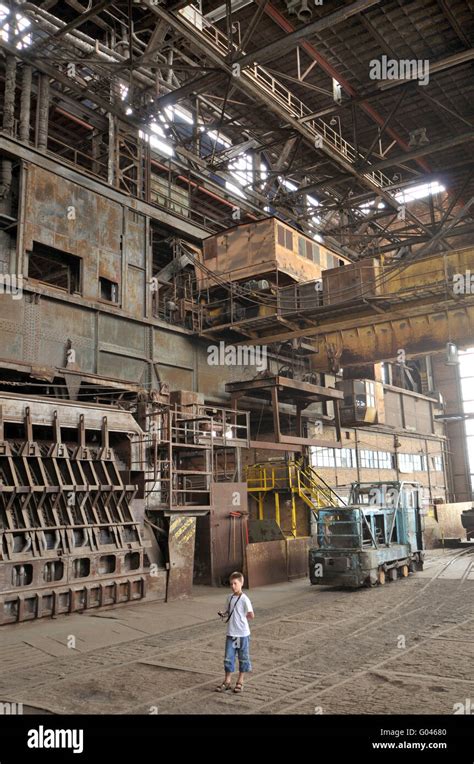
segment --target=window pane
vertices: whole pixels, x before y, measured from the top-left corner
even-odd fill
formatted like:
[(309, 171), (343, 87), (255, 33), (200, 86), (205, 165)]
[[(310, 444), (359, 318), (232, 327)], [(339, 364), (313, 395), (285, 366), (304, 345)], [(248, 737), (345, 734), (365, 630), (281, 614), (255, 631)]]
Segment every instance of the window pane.
[(474, 436), (474, 419), (469, 419), (471, 420), (466, 420), (465, 425), (466, 430), (466, 434), (469, 436)]
[(277, 226), (278, 238), (278, 244), (281, 246), (285, 246), (285, 229), (280, 225)]
[(461, 377), (474, 376), (474, 352), (472, 351), (464, 353), (462, 352), (459, 353), (460, 369), (460, 373)]
[(468, 377), (461, 379), (461, 383), (462, 395), (464, 401), (470, 401), (474, 400), (474, 378)]

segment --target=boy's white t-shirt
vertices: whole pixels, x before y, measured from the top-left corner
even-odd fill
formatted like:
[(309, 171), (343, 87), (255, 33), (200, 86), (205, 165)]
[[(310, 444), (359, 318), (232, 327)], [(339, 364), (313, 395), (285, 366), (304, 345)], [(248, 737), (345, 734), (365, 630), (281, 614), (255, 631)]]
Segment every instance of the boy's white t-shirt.
[(249, 597), (243, 592), (238, 600), (239, 595), (232, 594), (228, 596), (226, 609), (229, 613), (233, 609), (232, 614), (227, 624), (227, 636), (242, 637), (250, 635), (250, 630), (246, 614), (253, 611), (252, 605)]

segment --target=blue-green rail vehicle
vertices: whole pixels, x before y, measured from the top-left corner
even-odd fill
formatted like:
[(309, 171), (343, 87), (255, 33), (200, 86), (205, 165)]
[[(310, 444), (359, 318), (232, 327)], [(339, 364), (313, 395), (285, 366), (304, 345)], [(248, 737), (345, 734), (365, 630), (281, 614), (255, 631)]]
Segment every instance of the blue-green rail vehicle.
[(312, 584), (352, 587), (383, 585), (387, 579), (394, 581), (399, 577), (407, 577), (410, 572), (422, 570), (424, 557), (421, 508), (422, 504), (422, 487), (419, 483), (402, 481), (374, 483), (353, 483), (347, 506), (321, 508), (317, 513), (317, 546), (309, 549), (309, 562), (310, 580)]

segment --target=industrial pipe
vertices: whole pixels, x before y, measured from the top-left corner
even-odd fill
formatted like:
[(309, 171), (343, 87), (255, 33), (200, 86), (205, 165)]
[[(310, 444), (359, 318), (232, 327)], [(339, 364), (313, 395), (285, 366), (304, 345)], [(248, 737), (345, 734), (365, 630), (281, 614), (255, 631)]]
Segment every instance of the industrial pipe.
[(2, 128), (9, 136), (13, 136), (14, 130), (14, 113), (15, 99), (16, 77), (16, 58), (12, 55), (7, 55), (6, 60), (5, 86), (4, 99), (3, 119)]
[[(128, 63), (128, 57), (115, 53), (101, 43), (98, 42), (78, 30), (74, 30), (63, 35), (62, 39), (69, 42), (74, 45), (80, 50), (90, 55), (97, 56), (105, 61), (124, 63)], [(33, 19), (40, 27), (52, 35), (65, 27), (66, 23), (61, 21), (51, 14), (29, 3), (25, 3), (22, 7), (22, 13), (28, 12), (28, 15), (40, 17)], [(155, 79), (141, 73), (136, 69), (133, 74), (139, 80), (143, 83), (149, 86), (155, 86)], [(164, 64), (167, 60), (162, 56)]]
[[(14, 128), (14, 113), (15, 99), (16, 77), (16, 58), (9, 54), (6, 58), (6, 66), (2, 130), (13, 138)], [(4, 202), (3, 209), (8, 215), (10, 212), (8, 200), (10, 195), (12, 180), (12, 160), (4, 158), (0, 164), (0, 199)]]
[(32, 66), (25, 64), (22, 71), (22, 82), (21, 89), (20, 112), (19, 135), (20, 142), (21, 141), (29, 143), (30, 131), (31, 97), (32, 87)]
[(107, 180), (108, 184), (112, 186), (114, 185), (115, 168), (115, 119), (114, 114), (108, 113), (109, 126), (108, 133), (108, 176)]
[(49, 76), (45, 74), (40, 74), (39, 77), (38, 104), (37, 125), (37, 139), (36, 143), (39, 150), (47, 150), (48, 134), (50, 92), (49, 91)]

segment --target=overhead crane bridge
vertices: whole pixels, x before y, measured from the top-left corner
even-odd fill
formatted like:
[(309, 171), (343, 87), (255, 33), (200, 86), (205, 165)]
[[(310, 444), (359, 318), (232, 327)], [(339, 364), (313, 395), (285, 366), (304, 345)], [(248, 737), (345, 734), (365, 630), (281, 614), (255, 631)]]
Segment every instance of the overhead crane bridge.
[(323, 271), (321, 279), (303, 283), (296, 283), (268, 292), (257, 313), (247, 317), (245, 297), (229, 285), (228, 304), (221, 308), (222, 323), (215, 309), (211, 327), (207, 319), (209, 307), (201, 304), (200, 336), (215, 337), (222, 336), (249, 345), (297, 342), (303, 351), (310, 353), (313, 368), (335, 371), (341, 366), (362, 365), (396, 358), (400, 349), (413, 356), (441, 351), (449, 341), (461, 346), (472, 343), (474, 336), (474, 290), (471, 276), (474, 272), (474, 247), (464, 249), (397, 261), (371, 258)]

